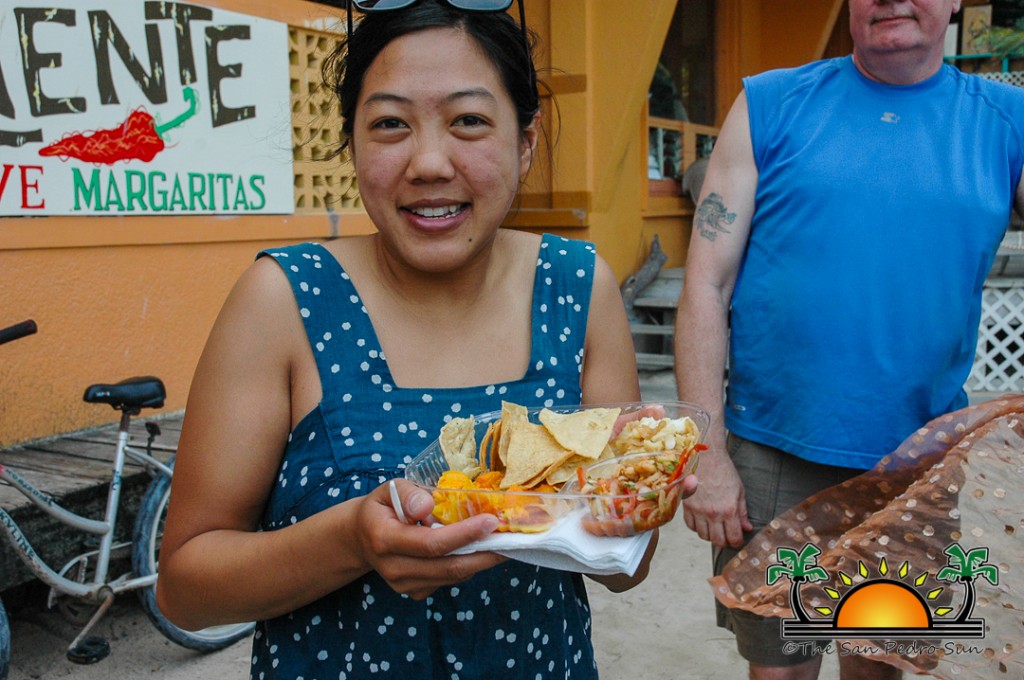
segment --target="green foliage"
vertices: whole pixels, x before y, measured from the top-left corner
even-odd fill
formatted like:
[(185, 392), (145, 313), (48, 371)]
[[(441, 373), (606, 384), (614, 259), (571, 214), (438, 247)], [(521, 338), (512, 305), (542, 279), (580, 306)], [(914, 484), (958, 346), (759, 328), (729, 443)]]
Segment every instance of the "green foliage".
[(989, 41), (991, 52), (996, 55), (1002, 57), (1013, 55), (1024, 55), (1024, 19), (1019, 19), (1014, 28), (998, 27), (992, 27), (989, 32)]

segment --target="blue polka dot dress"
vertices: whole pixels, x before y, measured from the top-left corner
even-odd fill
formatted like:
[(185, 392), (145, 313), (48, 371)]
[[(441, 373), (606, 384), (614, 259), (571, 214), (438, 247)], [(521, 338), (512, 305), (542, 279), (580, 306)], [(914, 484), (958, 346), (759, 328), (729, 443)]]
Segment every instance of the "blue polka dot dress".
[[(499, 410), (503, 399), (529, 406), (580, 404), (580, 377), (595, 258), (592, 244), (545, 235), (540, 246), (533, 295), (531, 362), (522, 380), (465, 388), (397, 388), (358, 290), (334, 257), (319, 244), (310, 243), (262, 252), (276, 259), (290, 280), (315, 357), (323, 389), (323, 400), (292, 430), (261, 526), (269, 531), (301, 521), (344, 500), (365, 494), (402, 473), (407, 464), (438, 435), (440, 428), (453, 417)], [(419, 680), (485, 678), (597, 678), (592, 647), (590, 609), (581, 575), (509, 561), (456, 586), (441, 588), (421, 602), (396, 593), (374, 572), (323, 598), (282, 617), (258, 623), (253, 645), (251, 677), (256, 679), (347, 680), (377, 676)]]

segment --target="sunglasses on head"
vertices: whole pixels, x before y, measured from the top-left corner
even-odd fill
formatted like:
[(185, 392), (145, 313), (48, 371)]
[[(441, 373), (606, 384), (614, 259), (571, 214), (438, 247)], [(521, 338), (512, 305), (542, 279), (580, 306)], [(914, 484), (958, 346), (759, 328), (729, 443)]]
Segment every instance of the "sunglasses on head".
[[(353, 6), (362, 13), (380, 12), (404, 9), (414, 4), (420, 0), (349, 0), (347, 4), (348, 14), (348, 34), (352, 35), (353, 29), (352, 12)], [(514, 0), (444, 0), (449, 5), (457, 9), (470, 12), (505, 12), (511, 5)], [(529, 41), (527, 33), (523, 0), (517, 0), (518, 4), (520, 20), (519, 24), (522, 32), (524, 45), (527, 55), (529, 55)]]

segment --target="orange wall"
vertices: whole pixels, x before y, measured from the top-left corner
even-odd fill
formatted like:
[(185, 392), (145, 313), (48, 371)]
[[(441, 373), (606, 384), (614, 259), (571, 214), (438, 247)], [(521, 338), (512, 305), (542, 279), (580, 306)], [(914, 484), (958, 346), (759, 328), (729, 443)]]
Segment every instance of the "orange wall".
[(717, 6), (717, 92), (718, 126), (722, 123), (731, 104), (742, 88), (741, 78), (771, 69), (796, 66), (819, 58), (840, 9), (847, 0), (803, 0), (799, 2), (780, 2), (776, 0), (720, 0)]
[(224, 295), (261, 243), (248, 242), (201, 245), (165, 245), (0, 251), (0, 318), (5, 325), (23, 318), (34, 318), (40, 333), (0, 347), (0, 413), (3, 417), (0, 445), (116, 420), (116, 415), (109, 407), (81, 402), (84, 387), (95, 382), (114, 382), (133, 375), (155, 375), (164, 379), (168, 392), (167, 409), (182, 409), (198, 356)]
[(805, 0), (801, 2), (783, 2), (762, 0), (761, 21), (762, 37), (759, 56), (762, 69), (795, 66), (816, 59), (823, 48), (840, 7), (847, 0)]
[[(326, 217), (301, 219), (266, 216), (262, 217), (0, 218), (0, 325), (6, 326), (31, 317), (39, 324), (39, 334), (0, 346), (0, 446), (110, 422), (118, 415), (106, 407), (81, 402), (84, 387), (95, 382), (113, 382), (135, 375), (155, 375), (164, 380), (169, 395), (164, 411), (183, 409), (193, 371), (210, 327), (232, 284), (261, 248), (331, 235), (333, 225)], [(115, 245), (12, 248), (10, 243), (28, 239), (30, 229), (38, 240), (74, 243), (76, 238), (114, 236), (126, 231), (140, 236)], [(370, 228), (363, 214), (344, 215), (339, 223), (340, 233), (365, 233)], [(205, 236), (187, 243), (186, 238), (205, 224)]]
[[(183, 409), (198, 356), (216, 314), (234, 281), (262, 247), (336, 235), (367, 232), (371, 228), (363, 211), (342, 211), (332, 220), (324, 213), (272, 216), (104, 217), (0, 218), (0, 327), (33, 317), (39, 325), (39, 334), (0, 346), (0, 447), (117, 420), (117, 414), (107, 406), (86, 404), (80, 400), (86, 386), (96, 382), (113, 382), (135, 375), (157, 375), (165, 381), (169, 396), (164, 411)], [(301, 0), (202, 0), (210, 6), (258, 15), (300, 26), (322, 27), (337, 11)]]

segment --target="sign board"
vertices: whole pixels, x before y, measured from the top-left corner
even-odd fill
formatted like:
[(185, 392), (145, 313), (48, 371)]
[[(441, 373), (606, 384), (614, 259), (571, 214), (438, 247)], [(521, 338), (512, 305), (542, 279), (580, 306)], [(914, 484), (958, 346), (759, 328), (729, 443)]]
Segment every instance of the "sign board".
[(0, 216), (74, 215), (79, 216), (286, 213), (294, 212), (287, 24), (193, 4), (158, 0), (14, 0), (0, 4)]

